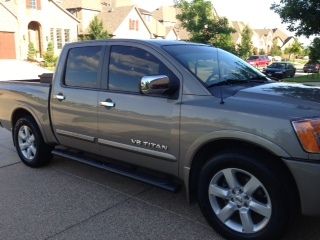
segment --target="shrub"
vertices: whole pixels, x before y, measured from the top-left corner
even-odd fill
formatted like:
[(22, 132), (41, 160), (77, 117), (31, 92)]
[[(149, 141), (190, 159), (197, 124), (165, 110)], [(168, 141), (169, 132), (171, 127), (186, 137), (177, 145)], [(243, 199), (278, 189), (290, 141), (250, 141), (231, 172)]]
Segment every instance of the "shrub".
[(57, 60), (57, 58), (54, 53), (54, 47), (52, 42), (49, 42), (48, 45), (47, 50), (44, 54), (43, 59), (44, 57), (44, 63), (45, 67), (52, 67), (56, 66)]
[(30, 61), (35, 61), (36, 55), (36, 50), (33, 43), (31, 42), (29, 42), (28, 47), (28, 54), (27, 59)]

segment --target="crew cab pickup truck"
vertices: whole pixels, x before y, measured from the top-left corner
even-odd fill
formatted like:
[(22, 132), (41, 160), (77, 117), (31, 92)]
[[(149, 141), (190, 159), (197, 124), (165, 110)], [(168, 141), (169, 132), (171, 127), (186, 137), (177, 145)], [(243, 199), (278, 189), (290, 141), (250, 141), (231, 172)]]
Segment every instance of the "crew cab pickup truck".
[(127, 176), (172, 191), (177, 191), (180, 185), (185, 187), (189, 201), (198, 203), (204, 216), (213, 228), (228, 239), (276, 239), (280, 237), (294, 218), (300, 213), (307, 215), (320, 215), (320, 88), (274, 82), (244, 61), (229, 53), (211, 46), (177, 41), (151, 40), (109, 40), (67, 44), (63, 49), (52, 83), (7, 81), (0, 83), (0, 125), (11, 131), (16, 149), (23, 163), (31, 167), (39, 167), (49, 162), (53, 155), (61, 156)]

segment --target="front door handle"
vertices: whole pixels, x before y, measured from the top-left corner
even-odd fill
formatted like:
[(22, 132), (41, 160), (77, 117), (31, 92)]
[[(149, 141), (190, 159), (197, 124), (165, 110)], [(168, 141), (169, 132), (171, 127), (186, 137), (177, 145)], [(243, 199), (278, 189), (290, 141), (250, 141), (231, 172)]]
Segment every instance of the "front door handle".
[(115, 107), (115, 103), (111, 101), (113, 100), (110, 99), (108, 99), (105, 101), (100, 102), (100, 105), (108, 108), (112, 108)]
[(61, 101), (65, 100), (65, 96), (61, 93), (57, 93), (59, 94), (55, 95), (56, 99), (59, 99), (57, 100)]

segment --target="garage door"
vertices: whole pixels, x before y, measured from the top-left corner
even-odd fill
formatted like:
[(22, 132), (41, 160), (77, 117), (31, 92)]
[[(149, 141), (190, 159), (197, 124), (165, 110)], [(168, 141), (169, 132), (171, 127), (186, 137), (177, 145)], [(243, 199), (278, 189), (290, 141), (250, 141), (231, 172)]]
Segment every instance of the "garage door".
[(6, 32), (0, 32), (0, 59), (14, 59), (16, 58), (15, 41), (14, 37), (14, 33)]

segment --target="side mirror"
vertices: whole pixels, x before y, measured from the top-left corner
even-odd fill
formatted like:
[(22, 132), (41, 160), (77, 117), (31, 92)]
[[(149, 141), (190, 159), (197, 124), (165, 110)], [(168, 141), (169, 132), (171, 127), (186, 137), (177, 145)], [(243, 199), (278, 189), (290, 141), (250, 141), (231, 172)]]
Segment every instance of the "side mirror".
[(170, 80), (167, 76), (163, 75), (157, 75), (155, 76), (146, 76), (142, 77), (140, 84), (140, 92), (146, 95), (159, 96), (169, 95), (169, 94), (174, 92), (177, 88), (172, 84)]

